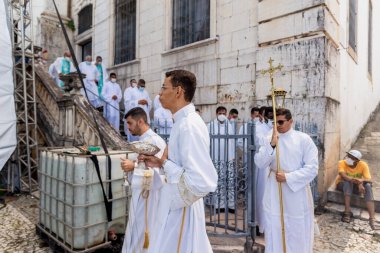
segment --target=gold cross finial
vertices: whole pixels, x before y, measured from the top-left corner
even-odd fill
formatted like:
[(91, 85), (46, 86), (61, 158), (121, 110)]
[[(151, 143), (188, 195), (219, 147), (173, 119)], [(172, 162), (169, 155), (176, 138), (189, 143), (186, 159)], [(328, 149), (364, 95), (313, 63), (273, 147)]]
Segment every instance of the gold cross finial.
[(284, 65), (280, 64), (276, 67), (273, 66), (273, 63), (274, 61), (271, 57), (268, 62), (270, 66), (269, 69), (263, 70), (262, 69), (261, 74), (265, 75), (265, 74), (269, 73), (271, 81), (272, 87), (272, 89), (274, 89), (273, 74), (277, 71), (282, 71), (280, 70), (284, 67), (282, 66)]

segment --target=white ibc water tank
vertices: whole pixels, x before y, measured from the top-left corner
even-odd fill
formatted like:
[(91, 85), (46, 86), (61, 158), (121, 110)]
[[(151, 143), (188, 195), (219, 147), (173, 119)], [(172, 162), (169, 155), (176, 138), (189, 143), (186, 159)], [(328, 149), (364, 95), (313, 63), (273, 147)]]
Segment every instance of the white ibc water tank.
[(40, 155), (39, 177), (40, 191), (40, 224), (49, 235), (57, 239), (72, 249), (86, 249), (106, 242), (106, 234), (111, 227), (116, 233), (124, 233), (126, 224), (127, 210), (127, 198), (123, 184), (124, 182), (124, 174), (120, 166), (120, 162), (121, 158), (126, 158), (135, 159), (137, 154), (125, 151), (109, 151), (112, 165), (111, 176), (111, 180), (107, 181), (106, 156), (102, 151), (91, 153), (96, 155), (99, 162), (100, 172), (104, 187), (108, 197), (108, 184), (111, 183), (113, 199), (112, 200), (112, 221), (108, 223), (106, 212), (101, 186), (98, 177), (94, 164), (89, 155), (79, 155), (79, 150), (75, 149), (67, 149), (41, 150)]

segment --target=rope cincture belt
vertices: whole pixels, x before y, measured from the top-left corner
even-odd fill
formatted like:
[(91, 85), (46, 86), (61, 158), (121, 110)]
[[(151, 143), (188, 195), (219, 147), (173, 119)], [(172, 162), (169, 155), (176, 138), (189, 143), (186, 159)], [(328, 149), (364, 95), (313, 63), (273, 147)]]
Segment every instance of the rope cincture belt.
[[(108, 222), (112, 221), (112, 197), (113, 199), (112, 190), (112, 185), (109, 181), (108, 188), (108, 199), (107, 197), (101, 177), (100, 172), (99, 164), (96, 156), (92, 156), (91, 159), (94, 163), (98, 175), (99, 181), (101, 185), (104, 201), (107, 217)], [(79, 76), (80, 81), (86, 97), (89, 102), (88, 96), (88, 92), (84, 84), (81, 71), (80, 71), (77, 59), (76, 58), (75, 53), (71, 44), (69, 40), (65, 26), (59, 13), (58, 9), (56, 5), (55, 0), (52, 0), (64, 35), (66, 42), (72, 57), (73, 63), (76, 69)], [(94, 113), (94, 109), (91, 105), (91, 113), (93, 120), (95, 124), (95, 127), (98, 133), (101, 144), (106, 156), (108, 173), (107, 179), (111, 181), (111, 161), (107, 147), (103, 137), (103, 135), (100, 131), (100, 129)]]

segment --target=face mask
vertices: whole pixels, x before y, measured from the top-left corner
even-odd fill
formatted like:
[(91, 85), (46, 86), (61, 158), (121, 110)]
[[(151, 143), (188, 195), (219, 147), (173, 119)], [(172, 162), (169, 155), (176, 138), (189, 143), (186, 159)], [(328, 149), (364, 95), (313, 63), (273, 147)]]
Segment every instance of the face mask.
[(111, 78), (111, 82), (114, 83), (116, 82), (116, 78)]
[(137, 85), (137, 83), (133, 83), (131, 84), (134, 89)]
[(354, 165), (354, 161), (350, 158), (346, 158), (345, 160), (347, 164), (347, 165), (352, 166)]
[(256, 117), (256, 118), (253, 119), (253, 122), (257, 122), (256, 123), (260, 121), (260, 119)]
[(217, 117), (218, 121), (223, 123), (227, 118), (225, 117), (227, 116), (220, 114), (222, 115), (218, 115)]
[(66, 57), (65, 55), (64, 59), (68, 61), (70, 61), (70, 57)]
[(231, 118), (230, 121), (231, 122), (236, 122), (236, 119), (235, 118)]
[(274, 120), (268, 119), (268, 124), (267, 122), (268, 126), (273, 127), (273, 121)]
[(144, 87), (139, 87), (139, 91), (142, 92), (144, 91)]
[(86, 62), (87, 65), (91, 65), (91, 62), (87, 61)]

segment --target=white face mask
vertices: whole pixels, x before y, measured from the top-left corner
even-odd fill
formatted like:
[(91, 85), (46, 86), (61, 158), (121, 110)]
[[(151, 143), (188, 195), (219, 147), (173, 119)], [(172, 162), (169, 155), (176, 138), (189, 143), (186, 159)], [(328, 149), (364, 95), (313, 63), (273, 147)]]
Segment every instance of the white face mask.
[(347, 164), (347, 165), (352, 166), (354, 165), (354, 160), (350, 158), (346, 158), (345, 160)]
[(135, 88), (137, 85), (137, 83), (132, 83), (132, 87)]
[(257, 123), (258, 122), (260, 121), (260, 118), (257, 117), (252, 120)]
[(225, 115), (222, 114), (217, 116), (218, 121), (223, 123), (227, 118)]
[(116, 78), (111, 78), (111, 82), (114, 83), (116, 82)]

